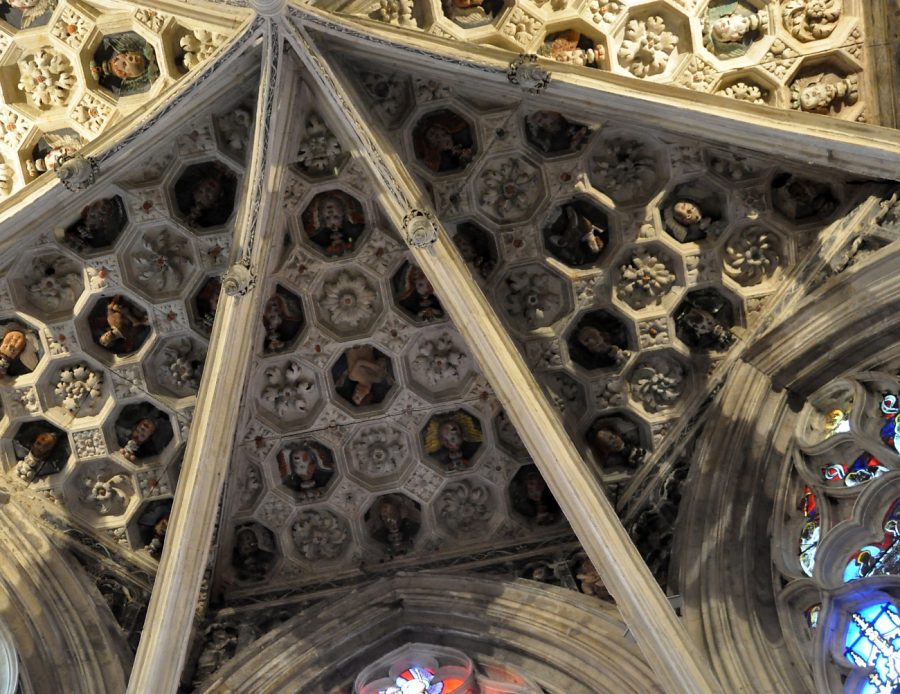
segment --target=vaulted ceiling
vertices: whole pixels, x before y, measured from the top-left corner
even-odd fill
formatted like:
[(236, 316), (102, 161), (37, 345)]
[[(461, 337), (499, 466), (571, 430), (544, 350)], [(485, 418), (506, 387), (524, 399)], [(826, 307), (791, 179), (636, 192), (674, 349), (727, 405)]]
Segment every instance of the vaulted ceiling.
[[(620, 514), (658, 580), (665, 585), (675, 515), (690, 457), (683, 447), (730, 367), (766, 328), (779, 301), (790, 295), (860, 203), (898, 173), (895, 133), (861, 124), (893, 124), (892, 106), (878, 91), (861, 5), (834, 0), (818, 15), (805, 2), (623, 2), (410, 3), (399, 1), (298, 4), (280, 22), (262, 21), (246, 9), (207, 3), (43, 1), (0, 4), (1, 210), (0, 351), (7, 365), (1, 389), (3, 484), (88, 567), (135, 646), (159, 558), (177, 525), (168, 525), (183, 466), (192, 483), (214, 468), (224, 491), (208, 505), (216, 521), (199, 608), (254, 615), (257, 629), (311, 601), (397, 570), (467, 568), (555, 582), (609, 599), (510, 417), (506, 391), (497, 393), (427, 273), (418, 266), (383, 173), (387, 160), (447, 233), (505, 333), (511, 338), (581, 457)], [(188, 447), (200, 409), (231, 412), (225, 461)], [(230, 373), (241, 373), (233, 402), (203, 402)], [(245, 303), (241, 320), (217, 327), (217, 307), (239, 295)], [(358, 118), (363, 120), (379, 153), (359, 144)], [(706, 132), (691, 125), (692, 108), (710, 114)], [(891, 236), (873, 234), (866, 250), (887, 245)], [(792, 128), (805, 128), (807, 140), (792, 144)]]

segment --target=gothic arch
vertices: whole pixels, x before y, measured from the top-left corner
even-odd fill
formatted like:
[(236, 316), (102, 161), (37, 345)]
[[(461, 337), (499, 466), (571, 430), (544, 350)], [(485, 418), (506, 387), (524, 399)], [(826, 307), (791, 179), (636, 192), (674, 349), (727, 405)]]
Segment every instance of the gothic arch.
[(487, 659), (507, 666), (553, 693), (644, 692), (657, 690), (657, 681), (635, 645), (625, 638), (626, 627), (611, 604), (557, 587), (526, 581), (502, 581), (489, 577), (432, 574), (399, 576), (380, 580), (334, 603), (314, 605), (255, 642), (253, 648), (239, 654), (196, 691), (207, 693), (301, 691), (311, 694), (348, 686), (362, 668), (402, 644), (415, 641), (452, 647), (463, 651), (476, 660)]
[(0, 503), (0, 554), (4, 558), (0, 565), (0, 620), (8, 631), (19, 659), (22, 691), (26, 693), (51, 691), (92, 694), (119, 693), (125, 690), (130, 661), (123, 648), (123, 638), (116, 639), (111, 629), (112, 617), (99, 595), (79, 569), (66, 559), (45, 534), (15, 502)]
[(771, 567), (774, 516), (791, 468), (788, 453), (803, 402), (818, 387), (850, 371), (866, 367), (885, 352), (900, 330), (900, 316), (895, 309), (900, 300), (895, 271), (900, 253), (895, 244), (874, 253), (794, 304), (734, 367), (710, 411), (686, 486), (673, 555), (675, 584), (684, 597), (684, 623), (697, 643), (704, 643), (719, 682), (735, 692), (815, 692), (809, 663), (788, 646), (776, 609), (775, 593), (783, 589)]

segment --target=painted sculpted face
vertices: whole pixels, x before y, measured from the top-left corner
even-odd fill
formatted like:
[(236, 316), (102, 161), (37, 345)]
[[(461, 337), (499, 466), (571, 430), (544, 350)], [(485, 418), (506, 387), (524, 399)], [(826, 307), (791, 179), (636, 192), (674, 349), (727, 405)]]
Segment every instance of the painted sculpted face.
[(311, 480), (315, 474), (317, 467), (315, 456), (308, 450), (304, 449), (300, 449), (294, 451), (291, 455), (291, 467), (294, 475), (305, 481)]
[(460, 449), (463, 443), (463, 438), (461, 429), (458, 423), (451, 421), (442, 424), (439, 430), (440, 440), (447, 449), (455, 451)]
[(399, 506), (393, 500), (385, 499), (379, 507), (379, 516), (383, 524), (388, 531), (392, 533), (396, 533), (400, 531), (401, 514)]
[(149, 440), (156, 431), (156, 425), (154, 421), (148, 418), (143, 418), (136, 423), (131, 434), (131, 440), (139, 444), (142, 444)]
[(147, 69), (147, 61), (143, 54), (133, 51), (124, 51), (115, 54), (109, 62), (109, 70), (118, 78), (124, 80), (139, 77), (145, 73)]
[(701, 210), (697, 204), (689, 200), (678, 200), (673, 207), (673, 217), (681, 224), (688, 226), (699, 223), (702, 219), (703, 215)]
[(195, 205), (199, 208), (205, 210), (211, 209), (217, 204), (222, 193), (222, 185), (218, 178), (212, 176), (208, 176), (197, 183), (193, 188), (192, 193)]
[(433, 294), (433, 287), (425, 275), (420, 271), (416, 273), (414, 281), (414, 288), (419, 295), (425, 297), (429, 296)]
[(536, 474), (531, 474), (526, 478), (525, 485), (526, 497), (532, 501), (541, 502), (546, 489), (546, 484), (542, 478)]
[(243, 558), (248, 558), (252, 556), (258, 551), (259, 547), (258, 540), (255, 533), (251, 530), (245, 529), (238, 534), (236, 540), (238, 555)]
[(800, 105), (802, 110), (811, 111), (828, 107), (835, 98), (837, 91), (833, 85), (828, 85), (819, 83), (807, 86), (800, 92)]
[(7, 333), (0, 344), (0, 356), (13, 360), (19, 357), (24, 350), (26, 345), (26, 339), (24, 333), (14, 330)]
[(577, 338), (578, 342), (589, 351), (595, 354), (603, 354), (609, 351), (611, 344), (610, 339), (608, 334), (592, 326), (585, 326), (578, 331)]
[(732, 43), (741, 42), (743, 38), (751, 29), (751, 22), (749, 18), (745, 16), (736, 14), (731, 14), (718, 19), (712, 24), (711, 33), (716, 40), (725, 43)]
[(332, 231), (337, 231), (343, 229), (345, 218), (345, 209), (343, 204), (337, 198), (329, 197), (322, 203), (320, 211), (322, 223), (328, 229)]
[(38, 434), (30, 449), (31, 454), (37, 459), (43, 459), (51, 453), (57, 441), (57, 436), (51, 432), (43, 432)]
[(611, 429), (605, 427), (598, 430), (596, 434), (596, 440), (601, 450), (620, 452), (625, 449), (625, 443), (622, 437)]
[(433, 124), (427, 130), (425, 134), (426, 141), (434, 148), (440, 151), (452, 150), (454, 145), (452, 137), (446, 128), (438, 124)]
[(277, 329), (283, 321), (284, 313), (280, 299), (277, 295), (270, 298), (266, 303), (263, 314), (263, 321), (266, 327), (272, 330)]
[(100, 199), (90, 204), (84, 209), (83, 214), (84, 225), (93, 230), (106, 228), (109, 225), (116, 212), (116, 208), (112, 199)]

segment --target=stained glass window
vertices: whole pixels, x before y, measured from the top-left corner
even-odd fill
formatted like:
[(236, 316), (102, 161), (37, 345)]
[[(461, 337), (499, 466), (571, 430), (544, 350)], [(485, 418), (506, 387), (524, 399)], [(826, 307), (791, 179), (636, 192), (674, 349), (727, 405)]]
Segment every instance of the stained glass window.
[(844, 571), (843, 580), (847, 582), (871, 576), (900, 574), (900, 498), (892, 504), (883, 521), (884, 536), (881, 543), (863, 546), (849, 561)]
[[(360, 694), (474, 694), (478, 691), (471, 662), (464, 654), (447, 649), (419, 645), (405, 648), (386, 657), (388, 662), (371, 666), (361, 673), (357, 687)], [(369, 679), (370, 674), (376, 675), (376, 679)]]
[(821, 468), (824, 481), (833, 483), (842, 482), (844, 486), (850, 487), (858, 485), (878, 477), (890, 470), (882, 465), (878, 460), (866, 453), (862, 453), (852, 464), (836, 464)]
[(896, 452), (900, 453), (900, 432), (897, 427), (897, 416), (900, 411), (897, 394), (891, 393), (885, 393), (882, 398), (880, 407), (884, 422), (880, 431), (880, 435), (882, 440), (888, 448)]
[(821, 611), (821, 604), (817, 603), (804, 610), (804, 614), (807, 624), (810, 629), (815, 629), (818, 625), (819, 618)]
[(803, 495), (800, 500), (798, 507), (804, 517), (805, 521), (800, 533), (799, 544), (799, 560), (802, 571), (808, 576), (812, 576), (815, 563), (815, 557), (820, 534), (820, 522), (816, 499), (810, 487), (806, 485)]
[(852, 613), (844, 639), (844, 654), (848, 661), (858, 668), (869, 668), (873, 669), (866, 677), (864, 686), (858, 690), (860, 694), (890, 694), (900, 688), (900, 671), (897, 666), (900, 661), (900, 612), (892, 602), (879, 602)]

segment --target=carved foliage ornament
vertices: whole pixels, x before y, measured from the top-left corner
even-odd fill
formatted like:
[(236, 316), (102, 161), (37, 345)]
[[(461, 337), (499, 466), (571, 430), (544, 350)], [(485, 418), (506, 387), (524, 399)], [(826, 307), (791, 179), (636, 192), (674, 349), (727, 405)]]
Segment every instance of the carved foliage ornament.
[(748, 228), (734, 235), (725, 247), (725, 274), (746, 287), (758, 284), (774, 274), (781, 262), (783, 253), (780, 240), (776, 235), (759, 228)]
[(620, 268), (621, 276), (616, 288), (617, 296), (634, 309), (641, 309), (653, 304), (658, 304), (676, 281), (676, 277), (671, 268), (671, 260), (663, 253), (642, 248), (635, 252), (629, 262)]
[(840, 18), (843, 7), (843, 0), (789, 0), (783, 5), (782, 16), (785, 26), (793, 37), (805, 42), (826, 38), (833, 32)]
[(311, 402), (314, 383), (313, 377), (305, 373), (303, 367), (297, 362), (290, 360), (283, 366), (272, 366), (266, 369), (265, 374), (267, 381), (267, 385), (261, 393), (261, 399), (268, 407), (280, 417), (292, 419), (305, 415)]
[(408, 448), (402, 432), (391, 425), (378, 425), (366, 430), (358, 436), (352, 446), (351, 451), (356, 467), (362, 472), (374, 477), (378, 477), (391, 474), (398, 470), (408, 459)]
[(673, 358), (663, 355), (654, 355), (647, 358), (636, 367), (631, 376), (630, 381), (632, 396), (639, 401), (647, 412), (654, 413), (669, 409), (675, 404), (685, 390), (686, 384), (686, 375), (682, 366)]
[(327, 511), (307, 511), (300, 514), (292, 529), (293, 540), (297, 548), (304, 557), (311, 561), (336, 559), (341, 555), (349, 538), (349, 534), (346, 526), (336, 515)]
[(667, 29), (665, 21), (661, 16), (651, 16), (644, 20), (630, 20), (627, 25), (624, 38), (618, 52), (619, 62), (634, 75), (643, 78), (659, 74), (665, 71), (680, 39)]
[(450, 333), (445, 332), (439, 336), (433, 339), (423, 341), (420, 345), (412, 364), (414, 371), (422, 375), (425, 381), (434, 386), (446, 383), (457, 383), (465, 373), (468, 362), (468, 357), (456, 344)]
[(437, 513), (443, 524), (454, 534), (476, 534), (483, 531), (492, 514), (492, 501), (489, 489), (484, 485), (466, 480), (447, 487), (438, 498), (436, 502)]

